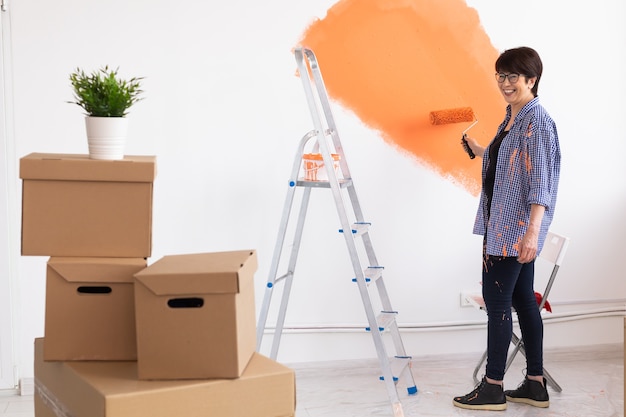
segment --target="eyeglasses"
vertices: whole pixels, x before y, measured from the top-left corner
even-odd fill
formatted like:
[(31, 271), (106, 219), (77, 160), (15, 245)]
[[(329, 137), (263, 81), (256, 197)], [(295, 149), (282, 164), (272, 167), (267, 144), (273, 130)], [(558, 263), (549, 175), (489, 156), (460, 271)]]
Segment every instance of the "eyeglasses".
[(520, 74), (514, 73), (507, 74), (503, 73), (496, 73), (495, 76), (497, 82), (502, 83), (508, 78), (509, 82), (513, 84), (517, 82), (519, 78)]

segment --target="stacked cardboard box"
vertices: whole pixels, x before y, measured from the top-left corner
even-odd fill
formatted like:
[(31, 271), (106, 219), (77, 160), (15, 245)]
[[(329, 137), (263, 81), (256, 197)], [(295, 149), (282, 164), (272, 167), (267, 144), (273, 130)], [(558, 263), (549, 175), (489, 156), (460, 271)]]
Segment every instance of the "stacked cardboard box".
[(90, 160), (87, 155), (30, 154), (20, 160), (20, 176), (23, 180), (22, 227), (22, 255), (47, 256), (45, 338), (35, 340), (35, 417), (58, 416), (92, 417), (169, 416), (175, 415), (229, 417), (233, 416), (286, 417), (295, 414), (295, 376), (292, 370), (256, 353), (253, 278), (257, 266), (256, 253), (250, 250), (204, 254), (166, 256), (148, 267), (146, 260), (151, 254), (152, 208), (152, 186), (156, 171), (155, 157), (129, 156), (120, 161)]
[(86, 155), (51, 154), (33, 153), (20, 159), (20, 176), (23, 180), (22, 195), (22, 255), (50, 256), (46, 270), (45, 360), (137, 360), (134, 317), (134, 274), (146, 267), (146, 259), (151, 255), (153, 182), (156, 174), (156, 158), (152, 156), (130, 156), (117, 161), (93, 160)]
[(133, 300), (134, 296), (133, 274), (145, 268), (146, 260), (139, 258), (95, 258), (51, 257), (47, 264), (45, 326), (45, 348), (43, 353), (45, 360), (137, 360), (135, 317)]
[(127, 257), (146, 258), (151, 255), (153, 181), (156, 174), (156, 158), (149, 156), (130, 156), (117, 161), (91, 160), (85, 155), (49, 154), (33, 153), (22, 158), (20, 162), (20, 176), (23, 180), (22, 229), (22, 255), (86, 257)]
[(255, 250), (225, 252), (166, 256), (135, 275), (135, 303), (138, 349), (138, 370), (140, 379), (155, 379), (236, 378), (241, 376), (256, 348), (255, 333), (254, 289), (253, 277), (258, 265)]
[(137, 362), (131, 361), (104, 362), (100, 361), (77, 361), (59, 362), (43, 361), (42, 354), (44, 339), (38, 339), (35, 343), (35, 370), (36, 378), (35, 417), (173, 417), (177, 416), (194, 417), (294, 417), (294, 376), (292, 370), (256, 353), (241, 377), (236, 379), (174, 380), (138, 380), (137, 375)]

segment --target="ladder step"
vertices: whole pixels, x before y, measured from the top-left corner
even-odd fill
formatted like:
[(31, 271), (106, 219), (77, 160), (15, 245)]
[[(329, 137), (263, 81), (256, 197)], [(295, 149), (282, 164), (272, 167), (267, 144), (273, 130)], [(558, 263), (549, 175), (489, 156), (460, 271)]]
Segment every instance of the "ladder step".
[[(396, 356), (390, 359), (390, 365), (394, 383), (397, 383), (400, 378), (404, 372), (409, 371), (410, 373), (411, 363), (412, 356)], [(411, 395), (417, 393), (417, 389), (416, 385), (411, 387), (407, 387), (408, 393)], [(384, 376), (380, 376), (379, 379), (384, 381)]]
[[(354, 223), (351, 227), (351, 231), (354, 236), (360, 236), (368, 232), (371, 225), (371, 223), (365, 222), (356, 222), (358, 223)], [(339, 229), (339, 233), (343, 233), (344, 231), (343, 229)]]
[(377, 317), (377, 323), (379, 327), (380, 328), (387, 329), (389, 328), (391, 324), (395, 323), (396, 318), (398, 313), (397, 311), (381, 311), (381, 312)]
[[(300, 187), (319, 188), (330, 188), (330, 182), (326, 180), (311, 181), (307, 181), (302, 179), (298, 179), (297, 181), (290, 180), (289, 184), (291, 187), (296, 186)], [(338, 179), (339, 185), (342, 189), (352, 185), (352, 179)]]
[[(385, 267), (381, 266), (370, 266), (364, 270), (364, 275), (366, 284), (368, 285), (372, 282), (374, 282), (380, 278), (382, 277), (382, 273)], [(352, 282), (357, 282), (357, 278), (352, 278)]]
[[(395, 323), (395, 319), (398, 313), (397, 311), (382, 311), (376, 318), (377, 323), (379, 331), (382, 332), (386, 331), (392, 323)], [(371, 331), (371, 328), (369, 326), (364, 329), (367, 331)]]

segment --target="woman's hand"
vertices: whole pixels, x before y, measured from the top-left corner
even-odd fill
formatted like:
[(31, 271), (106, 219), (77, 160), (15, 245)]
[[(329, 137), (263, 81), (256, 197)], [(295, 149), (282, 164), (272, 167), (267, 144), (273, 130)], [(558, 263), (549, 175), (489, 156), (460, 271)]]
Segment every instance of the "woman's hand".
[(485, 148), (478, 144), (478, 142), (473, 138), (466, 135), (464, 136), (465, 140), (467, 141), (468, 145), (475, 155), (480, 157), (481, 159), (483, 156)]
[(537, 251), (538, 249), (538, 243), (540, 228), (545, 211), (545, 207), (537, 204), (531, 204), (531, 209), (529, 222), (527, 230), (518, 245), (518, 262), (523, 263), (527, 263), (533, 261), (538, 255)]
[(531, 229), (529, 228), (522, 238), (518, 246), (518, 255), (517, 259), (519, 263), (528, 263), (532, 261), (537, 257), (538, 241), (539, 235), (538, 230)]

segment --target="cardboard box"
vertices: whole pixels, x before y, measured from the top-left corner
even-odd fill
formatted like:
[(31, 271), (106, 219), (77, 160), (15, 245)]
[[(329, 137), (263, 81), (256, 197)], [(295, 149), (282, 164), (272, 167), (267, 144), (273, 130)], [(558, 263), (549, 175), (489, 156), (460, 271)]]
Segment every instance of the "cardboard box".
[(48, 340), (36, 339), (35, 344), (35, 397), (35, 417), (136, 417), (140, 416), (161, 417), (291, 417), (295, 415), (295, 375), (294, 371), (260, 354), (254, 354), (241, 378), (232, 380), (156, 381), (141, 381), (137, 379), (137, 361), (90, 362), (43, 362), (42, 349)]
[(121, 257), (149, 257), (151, 252), (153, 181), (156, 174), (156, 158), (152, 156), (128, 156), (118, 161), (92, 160), (86, 155), (50, 154), (32, 153), (20, 159), (20, 176), (23, 180), (22, 199), (22, 255), (48, 256)]
[(135, 299), (139, 379), (150, 379), (236, 378), (241, 375), (256, 348), (256, 332), (253, 277), (257, 267), (256, 251), (251, 250), (166, 256), (135, 275)]
[(47, 267), (45, 322), (46, 346), (44, 352), (44, 360), (137, 360), (134, 300), (134, 274), (147, 267), (144, 258), (71, 258), (53, 257), (48, 260)]

